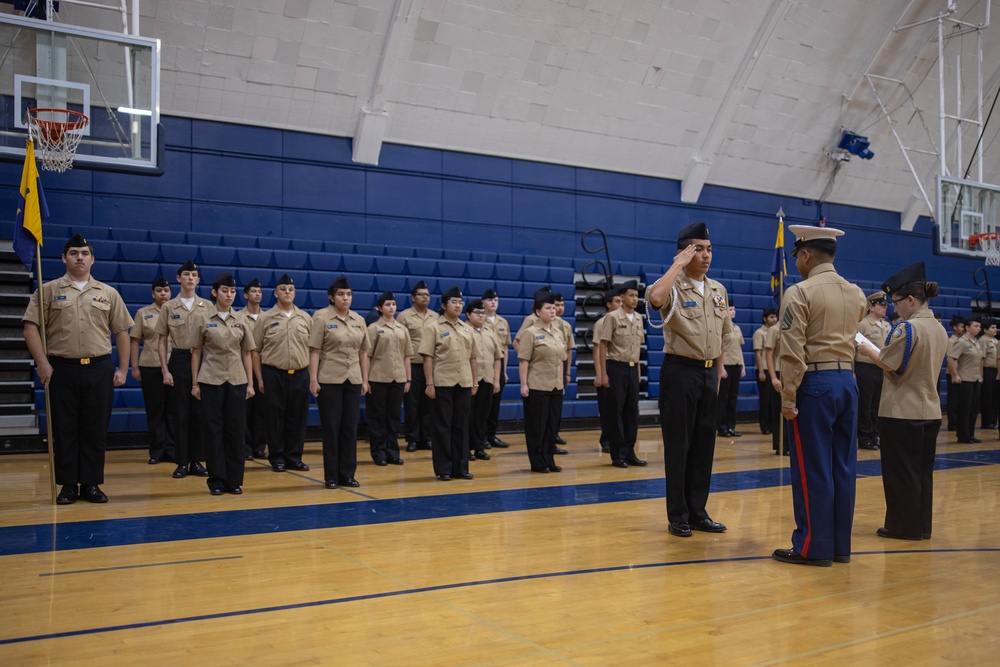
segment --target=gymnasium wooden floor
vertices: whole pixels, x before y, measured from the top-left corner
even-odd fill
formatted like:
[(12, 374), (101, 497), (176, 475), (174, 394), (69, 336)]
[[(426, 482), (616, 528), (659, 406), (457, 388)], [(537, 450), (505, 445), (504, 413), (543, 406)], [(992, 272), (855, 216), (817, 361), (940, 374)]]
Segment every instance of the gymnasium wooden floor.
[(39, 455), (0, 456), (0, 665), (134, 664), (151, 665), (762, 665), (790, 663), (827, 665), (996, 664), (1000, 641), (1000, 525), (1000, 442), (992, 431), (981, 445), (953, 445), (954, 433), (939, 437), (934, 539), (912, 542), (878, 539), (884, 507), (877, 452), (860, 453), (853, 563), (821, 568), (784, 565), (769, 558), (773, 548), (788, 547), (793, 524), (786, 458), (772, 456), (769, 439), (745, 423), (743, 439), (719, 439), (710, 510), (730, 531), (677, 539), (666, 532), (662, 450), (658, 429), (643, 429), (638, 450), (651, 466), (620, 471), (598, 452), (595, 432), (569, 433), (563, 474), (530, 475), (522, 437), (506, 436), (513, 448), (491, 450), (492, 460), (472, 463), (475, 481), (438, 482), (432, 478), (429, 451), (405, 455), (405, 466), (377, 468), (360, 442), (359, 490), (323, 490), (318, 443), (306, 446), (311, 472), (275, 474), (259, 463), (249, 463), (243, 496), (211, 497), (202, 478), (171, 479), (172, 464), (148, 465), (143, 451), (112, 452), (107, 459), (107, 505), (50, 506), (46, 457)]

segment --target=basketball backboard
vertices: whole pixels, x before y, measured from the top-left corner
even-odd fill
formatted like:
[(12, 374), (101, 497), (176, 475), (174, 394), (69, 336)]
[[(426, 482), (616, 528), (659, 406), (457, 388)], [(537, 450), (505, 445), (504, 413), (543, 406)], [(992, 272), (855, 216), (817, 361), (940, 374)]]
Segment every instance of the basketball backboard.
[(936, 224), (937, 245), (936, 250), (941, 254), (972, 257), (982, 260), (985, 255), (982, 247), (970, 247), (969, 236), (1000, 231), (1000, 187), (977, 182), (939, 176)]
[(38, 107), (68, 109), (84, 114), (90, 118), (76, 154), (74, 168), (114, 170), (136, 173), (159, 173), (162, 158), (159, 119), (159, 83), (160, 51), (159, 40), (8, 14), (0, 14), (0, 160), (23, 161), (27, 134), (26, 111)]

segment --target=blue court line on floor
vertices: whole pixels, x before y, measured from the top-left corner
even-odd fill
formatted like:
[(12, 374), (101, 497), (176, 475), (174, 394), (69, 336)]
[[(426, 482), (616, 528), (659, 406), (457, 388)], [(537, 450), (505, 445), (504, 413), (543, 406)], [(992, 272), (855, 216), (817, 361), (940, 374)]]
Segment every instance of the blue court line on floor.
[[(279, 605), (126, 624), (1, 639), (0, 646), (23, 643), (179, 624), (319, 607), (444, 591), (471, 588), (489, 585), (524, 582), (534, 580), (594, 574), (695, 565), (771, 560), (771, 555), (762, 555), (623, 565), (514, 576), (468, 582), (445, 584), (385, 592)], [(880, 555), (947, 553), (971, 553), (1000, 552), (1000, 548), (977, 548), (973, 549), (941, 549), (856, 552), (851, 556)], [(838, 564), (837, 568), (846, 567)]]
[(171, 565), (178, 565), (242, 559), (244, 556), (231, 556), (227, 557), (220, 557), (163, 562), (111, 567), (48, 573), (40, 573), (38, 577), (46, 577), (76, 574), (84, 574), (89, 573), (155, 567)]
[[(26, 525), (0, 528), (0, 556), (238, 536), (359, 526), (517, 511), (665, 498), (665, 480), (659, 477), (654, 479), (449, 494), (445, 496), (428, 496), (284, 507)], [(712, 492), (770, 488), (789, 484), (790, 479), (788, 468), (777, 468), (713, 474)], [(983, 452), (956, 453), (938, 457), (935, 469), (952, 469), (1000, 463), (1000, 449)], [(881, 475), (880, 460), (858, 461), (858, 476)]]

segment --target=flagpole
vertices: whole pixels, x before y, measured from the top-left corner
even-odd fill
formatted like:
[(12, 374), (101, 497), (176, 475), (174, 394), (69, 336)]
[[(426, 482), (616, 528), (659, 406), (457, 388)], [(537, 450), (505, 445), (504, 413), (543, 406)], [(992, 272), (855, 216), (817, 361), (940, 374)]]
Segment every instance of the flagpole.
[[(779, 276), (778, 295), (778, 307), (780, 312), (781, 301), (783, 297), (785, 273), (785, 267), (784, 248), (782, 244), (781, 254), (782, 254)], [(779, 418), (778, 451), (775, 453), (779, 456), (783, 455), (785, 444), (785, 430), (784, 432), (785, 421), (782, 413), (779, 407)], [(779, 233), (783, 232), (783, 208), (780, 206), (777, 215), (779, 222)], [(781, 403), (781, 396), (779, 392), (779, 406)], [(777, 359), (775, 363), (777, 366)]]
[[(48, 458), (50, 473), (50, 492), (52, 505), (56, 505), (56, 484), (54, 462), (52, 416), (50, 394), (48, 383), (45, 383), (44, 388), (46, 423), (46, 437)], [(41, 246), (36, 243), (36, 270), (38, 289), (39, 318), (40, 334), (42, 345), (43, 353), (47, 358), (47, 343), (43, 288), (44, 283), (42, 275)]]

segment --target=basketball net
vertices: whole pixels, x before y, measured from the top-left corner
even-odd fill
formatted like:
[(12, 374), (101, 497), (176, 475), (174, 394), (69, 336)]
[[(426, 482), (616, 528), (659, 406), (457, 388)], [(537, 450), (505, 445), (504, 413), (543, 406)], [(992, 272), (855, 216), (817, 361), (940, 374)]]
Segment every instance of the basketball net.
[[(89, 121), (86, 115), (71, 110), (63, 109), (35, 108), (27, 111), (27, 122), (29, 129), (29, 136), (35, 140), (42, 162), (42, 167), (47, 170), (62, 173), (71, 168), (76, 152)], [(53, 120), (52, 116), (60, 117), (60, 120)], [(49, 116), (41, 119), (40, 115)]]
[(984, 252), (984, 261), (986, 266), (996, 267), (1000, 266), (1000, 233), (995, 232), (984, 234), (970, 236), (970, 246), (975, 247), (981, 247)]

